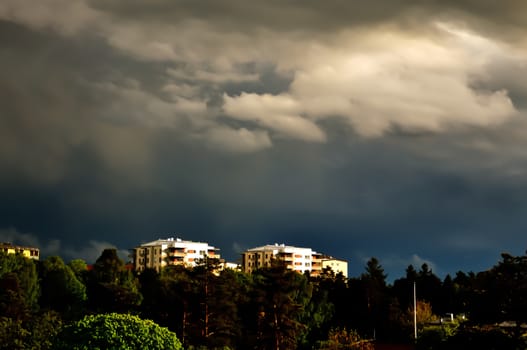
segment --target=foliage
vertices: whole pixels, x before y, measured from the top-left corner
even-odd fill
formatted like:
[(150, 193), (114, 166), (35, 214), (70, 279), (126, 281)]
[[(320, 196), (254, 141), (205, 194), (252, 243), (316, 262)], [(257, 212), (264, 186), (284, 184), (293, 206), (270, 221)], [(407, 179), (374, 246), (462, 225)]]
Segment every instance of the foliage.
[(87, 298), (86, 289), (85, 285), (80, 281), (68, 265), (65, 265), (62, 259), (56, 255), (48, 258), (40, 264), (41, 291), (40, 302), (41, 307), (52, 309), (65, 313), (70, 313), (73, 311), (79, 311), (82, 307)]
[(429, 324), (424, 326), (419, 333), (416, 345), (418, 350), (423, 350), (446, 349), (450, 348), (448, 342), (457, 334), (460, 327), (463, 322), (461, 319), (455, 319), (455, 320), (433, 325)]
[(456, 334), (448, 338), (443, 347), (435, 347), (432, 349), (459, 350), (467, 349), (490, 350), (522, 350), (527, 348), (527, 344), (526, 339), (521, 337), (519, 338), (510, 333), (506, 330), (491, 326), (486, 326), (484, 327), (460, 327)]
[(353, 330), (339, 329), (333, 329), (329, 331), (328, 340), (319, 342), (318, 349), (321, 350), (373, 350), (374, 346), (371, 341), (362, 339), (357, 332)]
[(324, 275), (320, 278), (311, 279), (312, 294), (308, 304), (305, 306), (301, 321), (307, 328), (307, 332), (304, 333), (304, 337), (300, 340), (302, 348), (311, 348), (311, 345), (323, 337), (328, 333), (335, 310), (334, 304), (329, 299), (329, 290), (326, 289), (326, 279), (335, 280), (335, 274), (327, 274), (329, 275)]
[(23, 349), (46, 350), (51, 348), (53, 339), (57, 335), (61, 328), (62, 322), (59, 315), (53, 312), (46, 312), (40, 315), (37, 315), (30, 319), (25, 321), (4, 317), (0, 317), (0, 349)]
[[(349, 348), (352, 339), (373, 339), (383, 342), (413, 342), (413, 284), (417, 284), (419, 338), (416, 346), (420, 349), (526, 349), (523, 324), (527, 323), (527, 256), (504, 255), (492, 269), (478, 273), (458, 271), (453, 278), (447, 275), (442, 282), (425, 263), (418, 272), (411, 264), (406, 270), (406, 276), (389, 285), (380, 262), (373, 257), (367, 262), (364, 273), (358, 277), (348, 278), (325, 270), (316, 278), (294, 272), (277, 263), (249, 274), (231, 270), (217, 272), (217, 260), (202, 258), (194, 268), (171, 266), (160, 271), (147, 270), (136, 276), (128, 270), (114, 249), (104, 250), (90, 272), (83, 260), (73, 260), (67, 265), (58, 257), (50, 257), (40, 262), (0, 252), (0, 348), (19, 349), (49, 349), (64, 320), (79, 320), (86, 313), (136, 313), (176, 333), (186, 349), (234, 350), (239, 349), (286, 349), (312, 350), (314, 344), (330, 349)], [(450, 313), (468, 315), (469, 322), (439, 323), (432, 310), (439, 315)], [(76, 324), (70, 324), (60, 338), (63, 343)], [(508, 328), (496, 326), (504, 321)], [(120, 338), (130, 336), (119, 333)], [(128, 325), (125, 334), (132, 328)]]
[(0, 339), (1, 343), (0, 348), (3, 349), (25, 349), (25, 339), (30, 336), (30, 331), (25, 328), (23, 324), (22, 320), (19, 320), (7, 317), (0, 317)]
[[(38, 310), (38, 300), (40, 292), (40, 287), (36, 267), (34, 261), (17, 254), (8, 254), (0, 251), (0, 315), (18, 318), (23, 318), (27, 317), (28, 313)], [(9, 309), (8, 314), (4, 313)]]
[(87, 277), (87, 285), (89, 306), (93, 310), (99, 312), (127, 312), (135, 310), (140, 304), (142, 300), (142, 296), (139, 291), (139, 282), (125, 266), (123, 261), (118, 257), (116, 249), (105, 249), (97, 260)]
[(68, 264), (69, 267), (75, 275), (79, 281), (85, 282), (86, 278), (86, 275), (88, 271), (87, 265), (85, 261), (81, 259), (72, 259)]
[(244, 289), (241, 284), (240, 273), (232, 270), (224, 270), (217, 277), (213, 277), (213, 285), (209, 292), (207, 299), (208, 307), (208, 335), (207, 344), (209, 348), (213, 348), (234, 347), (241, 334), (240, 324), (241, 320), (238, 311), (238, 307), (243, 301), (242, 293)]
[[(432, 322), (438, 321), (438, 316), (434, 315), (430, 303), (424, 301), (418, 300), (416, 304), (416, 318), (418, 330), (422, 330), (426, 325)], [(411, 329), (413, 334), (414, 322), (414, 307), (409, 307), (406, 312), (403, 316), (401, 323), (405, 329)]]
[(124, 314), (111, 313), (85, 316), (84, 318), (72, 324), (65, 327), (58, 337), (53, 349), (71, 349), (75, 350), (102, 349), (120, 349), (124, 350), (147, 349), (164, 349), (177, 350), (182, 349), (182, 345), (175, 334), (164, 328), (149, 320), (144, 320), (136, 316)]
[(366, 268), (366, 272), (362, 274), (356, 287), (362, 295), (363, 313), (364, 325), (362, 329), (369, 332), (370, 337), (375, 338), (378, 330), (386, 328), (386, 314), (389, 307), (389, 302), (387, 285), (386, 280), (387, 275), (377, 259), (373, 256), (367, 263)]
[(255, 272), (254, 301), (257, 306), (257, 343), (258, 349), (296, 349), (298, 341), (306, 330), (306, 326), (300, 321), (305, 307), (311, 298), (311, 287), (308, 282), (307, 277), (291, 270), (287, 270), (283, 264), (275, 263), (270, 267), (260, 269)]

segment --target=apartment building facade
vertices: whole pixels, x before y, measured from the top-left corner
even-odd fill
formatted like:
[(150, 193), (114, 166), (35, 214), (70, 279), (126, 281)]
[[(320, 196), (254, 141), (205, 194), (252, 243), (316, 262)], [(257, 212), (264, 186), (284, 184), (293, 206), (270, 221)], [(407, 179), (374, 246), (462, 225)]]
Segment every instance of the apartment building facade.
[(30, 259), (39, 260), (40, 256), (40, 253), (39, 248), (34, 247), (14, 245), (10, 243), (0, 243), (0, 251), (3, 251), (4, 253), (11, 254), (20, 254), (25, 257)]
[(347, 261), (341, 259), (337, 259), (329, 256), (325, 256), (321, 258), (322, 265), (322, 269), (330, 268), (335, 274), (343, 273), (341, 274), (346, 278), (348, 278), (348, 265)]
[(308, 272), (313, 276), (319, 276), (322, 269), (322, 255), (314, 251), (310, 248), (305, 248), (290, 246), (275, 243), (274, 245), (267, 245), (250, 249), (242, 253), (242, 263), (241, 267), (244, 272), (250, 273), (259, 268), (271, 266), (272, 260), (278, 260), (283, 261), (288, 269), (296, 271), (300, 273)]
[(219, 249), (212, 246), (204, 242), (196, 242), (183, 240), (179, 238), (158, 239), (158, 240), (143, 244), (133, 249), (133, 262), (134, 270), (140, 272), (150, 268), (160, 271), (163, 267), (171, 265), (181, 265), (187, 267), (194, 267), (199, 259), (203, 259), (204, 257), (220, 259)]

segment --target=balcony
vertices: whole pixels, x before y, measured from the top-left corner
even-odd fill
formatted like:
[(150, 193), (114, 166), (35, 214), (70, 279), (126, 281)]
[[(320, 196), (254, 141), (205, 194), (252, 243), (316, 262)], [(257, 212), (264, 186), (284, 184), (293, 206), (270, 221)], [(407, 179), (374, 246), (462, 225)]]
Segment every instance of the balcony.
[(293, 254), (291, 253), (280, 253), (282, 254), (278, 254), (277, 257), (278, 258), (284, 261), (293, 261)]
[(168, 261), (169, 264), (177, 263), (181, 262), (181, 264), (184, 260), (184, 258), (179, 256), (169, 256), (164, 260)]

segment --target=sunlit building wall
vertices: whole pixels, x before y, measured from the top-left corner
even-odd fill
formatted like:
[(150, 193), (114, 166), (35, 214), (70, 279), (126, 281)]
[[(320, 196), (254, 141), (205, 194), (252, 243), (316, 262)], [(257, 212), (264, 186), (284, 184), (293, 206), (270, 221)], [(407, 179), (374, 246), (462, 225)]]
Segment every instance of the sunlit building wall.
[(24, 246), (14, 245), (10, 243), (0, 243), (0, 251), (3, 251), (4, 253), (11, 254), (18, 254), (22, 255), (27, 258), (38, 260), (39, 260), (40, 254), (39, 248)]
[(322, 255), (314, 251), (310, 248), (305, 248), (290, 246), (275, 243), (274, 245), (267, 245), (250, 249), (246, 251), (242, 254), (242, 271), (249, 273), (259, 268), (266, 267), (270, 267), (273, 260), (279, 260), (284, 262), (287, 269), (293, 270), (301, 273), (308, 272), (313, 276), (318, 276), (322, 269)]
[(147, 268), (151, 268), (159, 271), (164, 267), (170, 265), (181, 265), (187, 267), (195, 267), (197, 261), (206, 257), (220, 259), (218, 249), (204, 242), (196, 242), (183, 240), (179, 238), (158, 239), (158, 240), (143, 244), (133, 249), (133, 260), (134, 270), (141, 272)]
[(330, 257), (323, 257), (322, 260), (322, 269), (330, 268), (335, 274), (337, 274), (342, 273), (342, 274), (346, 279), (348, 276), (348, 265), (347, 261)]

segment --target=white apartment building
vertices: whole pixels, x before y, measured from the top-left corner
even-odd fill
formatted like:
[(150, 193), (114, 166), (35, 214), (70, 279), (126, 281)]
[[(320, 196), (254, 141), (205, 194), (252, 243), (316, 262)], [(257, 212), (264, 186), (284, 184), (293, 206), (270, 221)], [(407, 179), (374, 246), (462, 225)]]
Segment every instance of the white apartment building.
[(327, 256), (322, 257), (322, 269), (329, 268), (336, 274), (342, 273), (342, 275), (346, 278), (348, 278), (348, 265), (347, 261)]
[(313, 276), (318, 276), (322, 269), (322, 255), (314, 251), (310, 248), (303, 248), (274, 243), (274, 245), (267, 245), (250, 249), (246, 251), (242, 254), (242, 271), (249, 273), (261, 267), (269, 267), (273, 259), (284, 261), (287, 268), (301, 273), (308, 272)]
[(148, 268), (152, 268), (158, 271), (162, 268), (169, 265), (182, 265), (188, 267), (194, 267), (197, 260), (206, 257), (219, 259), (220, 255), (218, 253), (219, 249), (209, 245), (208, 243), (187, 241), (177, 238), (168, 238), (166, 239), (161, 239), (140, 245), (133, 250), (133, 263), (135, 271), (142, 271)]

